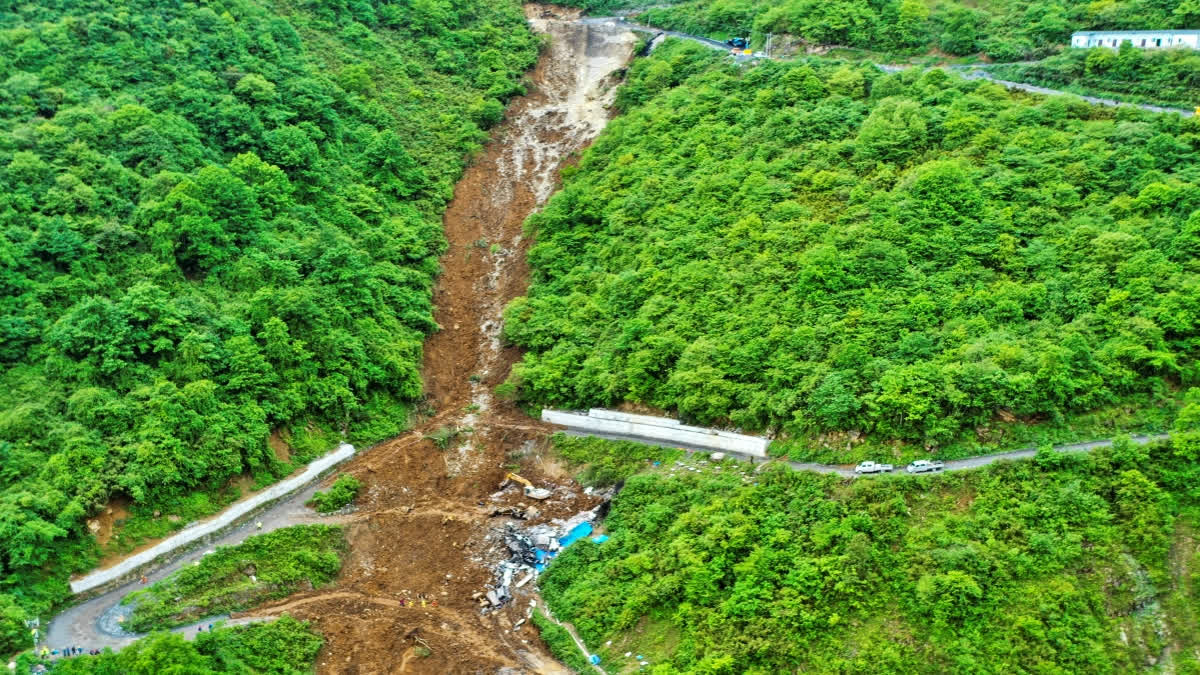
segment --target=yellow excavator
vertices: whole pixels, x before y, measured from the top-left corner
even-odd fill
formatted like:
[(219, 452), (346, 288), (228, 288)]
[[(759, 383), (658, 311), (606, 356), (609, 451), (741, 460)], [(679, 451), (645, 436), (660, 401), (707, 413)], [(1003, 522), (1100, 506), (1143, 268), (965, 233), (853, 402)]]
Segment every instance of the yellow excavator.
[(544, 500), (548, 498), (553, 494), (550, 490), (536, 487), (528, 480), (517, 474), (509, 472), (500, 485), (500, 489), (507, 487), (510, 481), (516, 481), (524, 485), (523, 494), (531, 499)]

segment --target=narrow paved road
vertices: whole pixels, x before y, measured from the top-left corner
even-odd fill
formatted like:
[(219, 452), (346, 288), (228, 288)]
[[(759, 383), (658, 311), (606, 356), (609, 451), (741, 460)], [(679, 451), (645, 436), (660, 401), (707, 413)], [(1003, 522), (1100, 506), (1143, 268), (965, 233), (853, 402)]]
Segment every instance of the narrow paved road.
[(985, 79), (1002, 85), (1008, 88), (1046, 95), (1066, 95), (1075, 96), (1087, 102), (1098, 105), (1118, 107), (1135, 107), (1145, 110), (1158, 113), (1177, 113), (1184, 117), (1191, 117), (1195, 115), (1194, 111), (1184, 109), (1126, 102), (1110, 99), (1084, 95), (1023, 83), (999, 79), (984, 70), (974, 69), (964, 73), (964, 77), (968, 79)]
[[(75, 646), (85, 650), (111, 648), (117, 651), (142, 636), (124, 632), (115, 620), (120, 602), (127, 594), (143, 586), (135, 581), (111, 591), (68, 608), (55, 617), (48, 625), (43, 643), (52, 650)], [(216, 540), (194, 550), (147, 575), (149, 582), (159, 581), (178, 569), (195, 561), (215, 547), (236, 545), (249, 536), (299, 524), (332, 524), (338, 522), (337, 517), (320, 517), (304, 505), (324, 480), (318, 480), (307, 488), (282, 501), (243, 525), (229, 531)], [(223, 617), (211, 617), (193, 624), (177, 628), (172, 631), (190, 638), (195, 636), (199, 627), (214, 623)], [(263, 619), (237, 619), (228, 621), (227, 625), (246, 623)], [(255, 527), (261, 521), (262, 529)]]
[[(1028, 448), (1018, 450), (979, 456), (945, 462), (945, 471), (958, 471), (983, 467), (1000, 461), (1026, 459), (1036, 456), (1037, 448)], [(852, 465), (828, 465), (811, 463), (787, 462), (793, 469), (835, 474), (847, 477), (856, 477)], [(1053, 446), (1055, 451), (1067, 453), (1089, 452), (1098, 448), (1111, 447), (1115, 439), (1100, 440)], [(1169, 439), (1169, 434), (1131, 436), (1130, 440), (1135, 444), (1144, 445), (1152, 442)], [(901, 466), (896, 470), (902, 470)]]
[[(590, 436), (612, 440), (629, 441), (661, 447), (685, 450), (689, 454), (697, 452), (723, 452), (727, 455), (748, 461), (761, 463), (765, 461), (763, 457), (732, 451), (717, 447), (705, 448), (685, 448), (672, 444), (629, 435), (593, 433), (576, 428), (567, 431), (570, 435)], [(977, 468), (1005, 460), (1018, 460), (1034, 457), (1037, 452), (1036, 446), (1022, 449), (947, 461), (945, 463), (945, 471), (958, 471)], [(786, 463), (796, 470), (838, 475), (850, 478), (856, 477), (851, 464), (838, 465), (790, 461)], [(1053, 446), (1054, 451), (1068, 453), (1089, 452), (1098, 448), (1111, 447), (1116, 439), (1103, 439), (1092, 441), (1072, 443)], [(1155, 435), (1136, 435), (1129, 437), (1132, 443), (1142, 445), (1170, 438), (1168, 433)]]
[[(943, 69), (961, 72), (966, 79), (983, 79), (1000, 84), (1008, 88), (1045, 95), (1064, 95), (1075, 96), (1087, 102), (1097, 105), (1116, 107), (1134, 107), (1157, 113), (1176, 113), (1188, 118), (1195, 115), (1194, 111), (1185, 109), (1119, 101), (1114, 99), (1089, 96), (1028, 84), (999, 79), (976, 66), (942, 66)], [(660, 29), (632, 22), (622, 17), (587, 18), (593, 22), (610, 21), (620, 21), (624, 25), (637, 32), (675, 37), (695, 42), (720, 51), (730, 50), (729, 46), (721, 42), (700, 36), (675, 31)], [(922, 66), (895, 64), (873, 64), (878, 68), (886, 72), (894, 72)], [(743, 57), (738, 60), (748, 60)]]

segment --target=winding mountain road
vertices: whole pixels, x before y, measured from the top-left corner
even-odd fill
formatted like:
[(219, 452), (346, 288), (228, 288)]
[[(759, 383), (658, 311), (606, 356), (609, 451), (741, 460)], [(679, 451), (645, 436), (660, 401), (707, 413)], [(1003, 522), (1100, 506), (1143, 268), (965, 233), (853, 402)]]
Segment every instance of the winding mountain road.
[[(54, 651), (70, 647), (79, 647), (85, 650), (110, 648), (117, 651), (143, 636), (122, 630), (116, 617), (127, 614), (120, 606), (121, 600), (128, 594), (144, 586), (135, 580), (118, 588), (70, 607), (59, 614), (48, 623), (42, 643)], [(318, 516), (304, 504), (324, 481), (318, 480), (305, 489), (271, 507), (251, 520), (225, 533), (215, 540), (146, 575), (149, 582), (157, 582), (182, 567), (191, 563), (218, 546), (231, 546), (240, 543), (247, 537), (294, 525), (309, 524), (336, 524), (340, 518)], [(209, 618), (171, 630), (187, 638), (193, 638), (200, 628), (228, 617), (221, 616)], [(226, 626), (265, 620), (260, 618), (226, 620)]]
[[(997, 78), (977, 66), (964, 66), (952, 65), (939, 68), (961, 72), (966, 79), (983, 79), (1005, 86), (1006, 88), (1044, 95), (1064, 95), (1075, 96), (1091, 104), (1113, 107), (1134, 107), (1156, 113), (1164, 114), (1177, 113), (1184, 117), (1192, 117), (1196, 114), (1193, 110), (1120, 101), (1113, 99), (1090, 96)], [(726, 51), (731, 48), (724, 43), (700, 36), (634, 23), (622, 17), (587, 18), (588, 21), (618, 21), (633, 31), (680, 38), (701, 44), (720, 51)], [(923, 66), (900, 64), (881, 64), (875, 63), (876, 67), (886, 72), (895, 72)], [(749, 60), (743, 56), (738, 60)]]
[[(1037, 448), (1027, 448), (1018, 450), (947, 461), (945, 463), (945, 471), (958, 471), (978, 468), (999, 462), (1033, 458), (1037, 453)], [(839, 475), (852, 478), (856, 476), (851, 465), (830, 465), (796, 462), (788, 462), (789, 466), (797, 470), (804, 470)], [(1099, 440), (1059, 445), (1053, 447), (1056, 452), (1069, 453), (1089, 452), (1099, 448), (1111, 447), (1116, 439)], [(1156, 435), (1138, 435), (1129, 437), (1132, 443), (1142, 445), (1168, 439), (1169, 434), (1158, 434)]]

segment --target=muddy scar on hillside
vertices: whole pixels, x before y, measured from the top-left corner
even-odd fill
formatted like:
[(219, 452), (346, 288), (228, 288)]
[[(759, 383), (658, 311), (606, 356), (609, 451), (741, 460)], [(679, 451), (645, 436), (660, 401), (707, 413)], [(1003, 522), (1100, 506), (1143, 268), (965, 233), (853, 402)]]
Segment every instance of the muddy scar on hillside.
[[(476, 595), (494, 583), (494, 565), (509, 556), (496, 532), (504, 527), (504, 517), (490, 517), (499, 506), (535, 506), (540, 513), (524, 525), (570, 516), (598, 504), (543, 454), (549, 429), (491, 393), (505, 379), (520, 352), (500, 344), (501, 312), (507, 301), (524, 293), (528, 278), (522, 222), (554, 192), (561, 164), (594, 139), (608, 119), (620, 72), (632, 57), (636, 36), (616, 23), (580, 22), (576, 12), (531, 4), (524, 9), (533, 29), (550, 39), (530, 77), (529, 94), (514, 101), (485, 149), (468, 167), (443, 218), (449, 247), (442, 260), (443, 271), (435, 291), (436, 319), (441, 328), (425, 345), (423, 374), (432, 414), (411, 432), (380, 445), (354, 459), (343, 469), (365, 483), (356, 514), (347, 521), (349, 549), (340, 578), (330, 587), (300, 593), (245, 613), (262, 617), (286, 613), (311, 622), (327, 641), (317, 661), (318, 673), (552, 673), (567, 672), (549, 656), (529, 621), (514, 629), (537, 599), (530, 585), (499, 610), (484, 613)], [(555, 492), (546, 502), (533, 502), (511, 487), (494, 498), (509, 464), (520, 463), (520, 473)], [(465, 428), (442, 449), (426, 436)]]

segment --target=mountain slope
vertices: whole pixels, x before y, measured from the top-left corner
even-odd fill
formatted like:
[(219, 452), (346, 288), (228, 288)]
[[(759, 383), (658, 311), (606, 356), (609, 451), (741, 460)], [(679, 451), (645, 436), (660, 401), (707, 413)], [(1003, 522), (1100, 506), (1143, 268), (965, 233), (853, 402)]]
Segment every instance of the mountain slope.
[[(116, 495), (129, 495), (146, 518), (156, 508), (205, 510), (206, 491), (248, 471), (262, 482), (290, 471), (265, 442), (271, 429), (292, 429), (297, 462), (329, 446), (321, 430), (370, 442), (402, 429), (408, 406), (420, 396), (421, 342), (434, 327), (429, 291), (444, 242), (438, 219), (468, 155), (479, 147), (539, 49), (516, 2), (217, 2), (65, 0), (51, 3), (0, 2), (0, 64), (6, 74), (0, 104), (0, 438), (0, 600), (40, 612), (65, 593), (65, 568), (89, 562), (83, 519)], [(16, 613), (4, 611), (3, 638), (24, 640)]]
[(671, 44), (635, 66), (620, 101), (627, 109), (569, 173), (563, 191), (529, 222), (539, 241), (529, 254), (535, 276), (528, 294), (506, 310), (506, 336), (528, 350), (510, 383), (529, 404), (576, 408), (630, 401), (676, 412), (687, 419), (778, 432), (797, 440), (791, 454), (838, 462), (854, 458), (864, 433), (878, 452), (901, 452), (883, 443), (910, 441), (916, 454), (934, 447), (972, 453), (1025, 428), (1016, 422), (1084, 423), (1086, 434), (1115, 426), (1169, 427), (1177, 387), (1197, 384), (1200, 349), (1200, 127), (1194, 119), (1095, 108), (1063, 98), (1043, 101), (1009, 94), (996, 85), (954, 78), (941, 71), (884, 74), (825, 61), (737, 68), (697, 46)]

